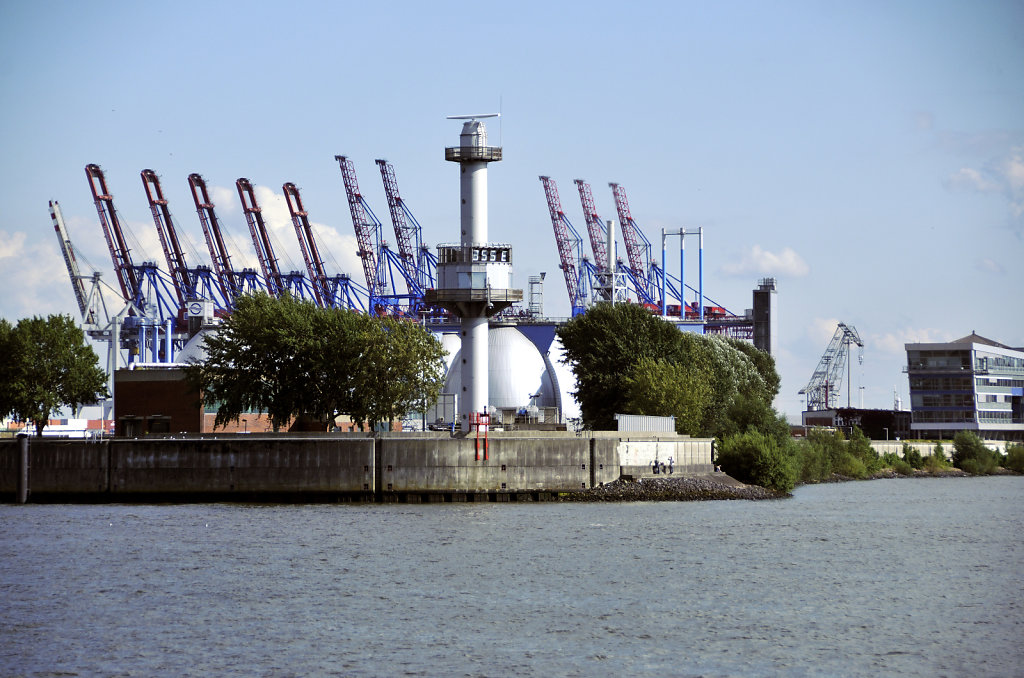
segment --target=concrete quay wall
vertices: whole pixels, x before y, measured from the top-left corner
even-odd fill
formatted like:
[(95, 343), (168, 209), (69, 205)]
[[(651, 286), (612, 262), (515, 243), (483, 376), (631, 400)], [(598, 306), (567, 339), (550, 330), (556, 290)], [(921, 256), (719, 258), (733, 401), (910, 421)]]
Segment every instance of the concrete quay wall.
[[(557, 493), (585, 489), (613, 481), (623, 474), (624, 453), (644, 441), (600, 434), (578, 437), (572, 433), (491, 433), (487, 439), (434, 433), (406, 434), (243, 435), (74, 441), (29, 439), (29, 501), (342, 501), (494, 501), (546, 499)], [(21, 469), (20, 440), (0, 440), (0, 501), (15, 501)], [(689, 440), (651, 439), (660, 454), (672, 447), (679, 456)], [(705, 472), (711, 469), (709, 440), (706, 463), (687, 466)]]

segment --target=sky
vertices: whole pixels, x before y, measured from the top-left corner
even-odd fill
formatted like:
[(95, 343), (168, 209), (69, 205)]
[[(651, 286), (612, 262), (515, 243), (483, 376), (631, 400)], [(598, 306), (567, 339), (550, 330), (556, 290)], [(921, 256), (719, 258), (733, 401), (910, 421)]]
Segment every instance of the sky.
[[(1007, 345), (1024, 344), (1024, 1), (719, 2), (307, 2), (41, 2), (0, 4), (0, 290), (0, 316), (13, 322), (30, 315), (79, 314), (46, 206), (57, 199), (76, 249), (110, 285), (116, 282), (83, 167), (101, 165), (121, 219), (137, 240), (134, 259), (163, 261), (139, 172), (153, 168), (160, 179), (179, 233), (195, 245), (186, 260), (210, 264), (186, 177), (196, 171), (205, 178), (238, 262), (257, 266), (234, 184), (240, 176), (252, 180), (286, 266), (303, 268), (280, 187), (294, 181), (317, 232), (330, 269), (363, 279), (336, 154), (353, 158), (362, 191), (394, 242), (376, 158), (393, 163), (401, 193), (431, 244), (459, 241), (458, 167), (444, 161), (443, 147), (457, 145), (461, 124), (445, 116), (501, 111), (501, 118), (487, 121), (490, 143), (504, 147), (504, 160), (489, 166), (489, 239), (512, 244), (516, 287), (545, 271), (544, 310), (548, 316), (568, 316), (569, 303), (539, 174), (556, 179), (565, 213), (582, 234), (586, 227), (573, 179), (588, 180), (603, 219), (616, 216), (609, 181), (624, 186), (634, 218), (658, 250), (661, 230), (704, 227), (704, 294), (737, 314), (750, 307), (759, 279), (774, 276), (778, 285), (778, 409), (797, 421), (805, 387), (839, 322), (855, 326), (864, 342), (862, 363), (855, 358), (840, 403), (892, 409), (896, 394), (908, 408), (905, 342), (951, 341), (973, 331)], [(687, 241), (687, 283), (696, 286), (696, 246)], [(668, 270), (678, 271), (678, 244), (669, 244)]]

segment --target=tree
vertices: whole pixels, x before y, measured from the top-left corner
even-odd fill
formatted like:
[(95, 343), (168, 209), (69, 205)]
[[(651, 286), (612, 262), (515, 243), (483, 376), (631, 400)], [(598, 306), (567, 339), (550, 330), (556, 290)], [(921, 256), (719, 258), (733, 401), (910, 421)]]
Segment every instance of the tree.
[(774, 438), (754, 431), (725, 437), (718, 447), (718, 461), (725, 472), (743, 482), (755, 484), (781, 492), (791, 492), (798, 474), (790, 457), (779, 447)]
[(14, 415), (19, 420), (33, 423), (39, 437), (52, 415), (67, 406), (75, 411), (80, 405), (93, 403), (108, 395), (106, 375), (98, 365), (98, 356), (86, 342), (84, 333), (68, 315), (51, 315), (44, 319), (38, 316), (20, 320), (14, 328), (6, 321), (0, 322), (0, 351), (5, 356), (0, 368), (0, 416)]
[(705, 368), (694, 363), (671, 363), (663, 359), (656, 359), (645, 356), (636, 363), (625, 377), (625, 393), (628, 412), (637, 414), (661, 416), (674, 416), (677, 433), (695, 436), (700, 435), (701, 427), (706, 409), (711, 405), (711, 392)]
[(435, 401), (443, 383), (443, 347), (427, 330), (413, 323), (374, 317), (342, 309), (325, 309), (290, 296), (279, 299), (263, 294), (241, 296), (232, 315), (205, 342), (206, 360), (190, 367), (190, 377), (208, 403), (217, 403), (216, 426), (238, 420), (243, 412), (266, 411), (275, 430), (300, 417), (322, 422), (325, 428), (339, 414), (350, 413), (356, 421), (389, 422), (425, 400), (428, 406)]
[(627, 385), (623, 378), (643, 357), (676, 362), (680, 355), (681, 345), (679, 339), (682, 333), (673, 325), (653, 315), (643, 307), (635, 304), (612, 304), (598, 303), (557, 330), (565, 350), (566, 361), (572, 365), (577, 381), (576, 398), (580, 405), (584, 421), (592, 428), (600, 430), (615, 429), (615, 413), (627, 412)]
[(994, 453), (986, 447), (981, 439), (971, 431), (961, 430), (954, 435), (952, 459), (953, 466), (975, 475), (992, 474), (998, 466)]
[(415, 323), (393, 318), (379, 318), (365, 327), (361, 340), (365, 350), (354, 373), (353, 388), (354, 396), (353, 405), (349, 412), (357, 423), (367, 422), (372, 430), (384, 422), (392, 423), (406, 413), (425, 408), (436, 401), (443, 386), (445, 371), (445, 351), (441, 343), (431, 334)]

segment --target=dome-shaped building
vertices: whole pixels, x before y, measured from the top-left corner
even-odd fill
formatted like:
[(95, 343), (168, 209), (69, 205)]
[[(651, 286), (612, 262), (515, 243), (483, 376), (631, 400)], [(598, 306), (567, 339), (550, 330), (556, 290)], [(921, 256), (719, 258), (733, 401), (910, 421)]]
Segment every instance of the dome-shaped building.
[[(558, 362), (563, 356), (561, 345), (556, 337), (547, 354), (543, 354), (534, 343), (515, 327), (494, 327), (488, 332), (488, 375), (489, 385), (488, 404), (494, 423), (514, 421), (517, 416), (548, 423), (564, 423), (565, 419), (579, 416), (579, 408), (571, 394), (575, 387), (575, 379), (567, 366)], [(448, 354), (448, 369), (443, 393), (457, 395), (461, 387), (463, 360), (457, 334), (445, 333), (440, 338)], [(447, 423), (451, 421), (447, 413), (453, 409), (450, 402), (446, 407), (440, 405), (427, 415), (433, 423), (440, 419)]]

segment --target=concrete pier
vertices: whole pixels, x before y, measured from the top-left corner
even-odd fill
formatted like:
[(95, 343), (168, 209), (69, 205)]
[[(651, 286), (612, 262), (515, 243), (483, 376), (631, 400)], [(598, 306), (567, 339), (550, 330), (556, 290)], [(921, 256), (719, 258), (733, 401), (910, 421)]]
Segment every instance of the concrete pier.
[[(644, 436), (628, 438), (614, 431), (579, 437), (571, 433), (490, 432), (488, 459), (478, 458), (476, 436), (429, 433), (292, 435), (237, 435), (96, 440), (32, 440), (31, 500), (35, 502), (206, 501), (339, 501), (397, 502), (544, 501), (560, 493), (592, 488), (615, 480), (633, 468), (650, 467), (654, 455), (676, 455), (676, 474), (685, 472), (680, 460), (689, 459), (688, 472), (711, 472), (711, 441), (669, 436)], [(0, 441), (0, 500), (20, 501), (21, 448), (18, 440)]]

